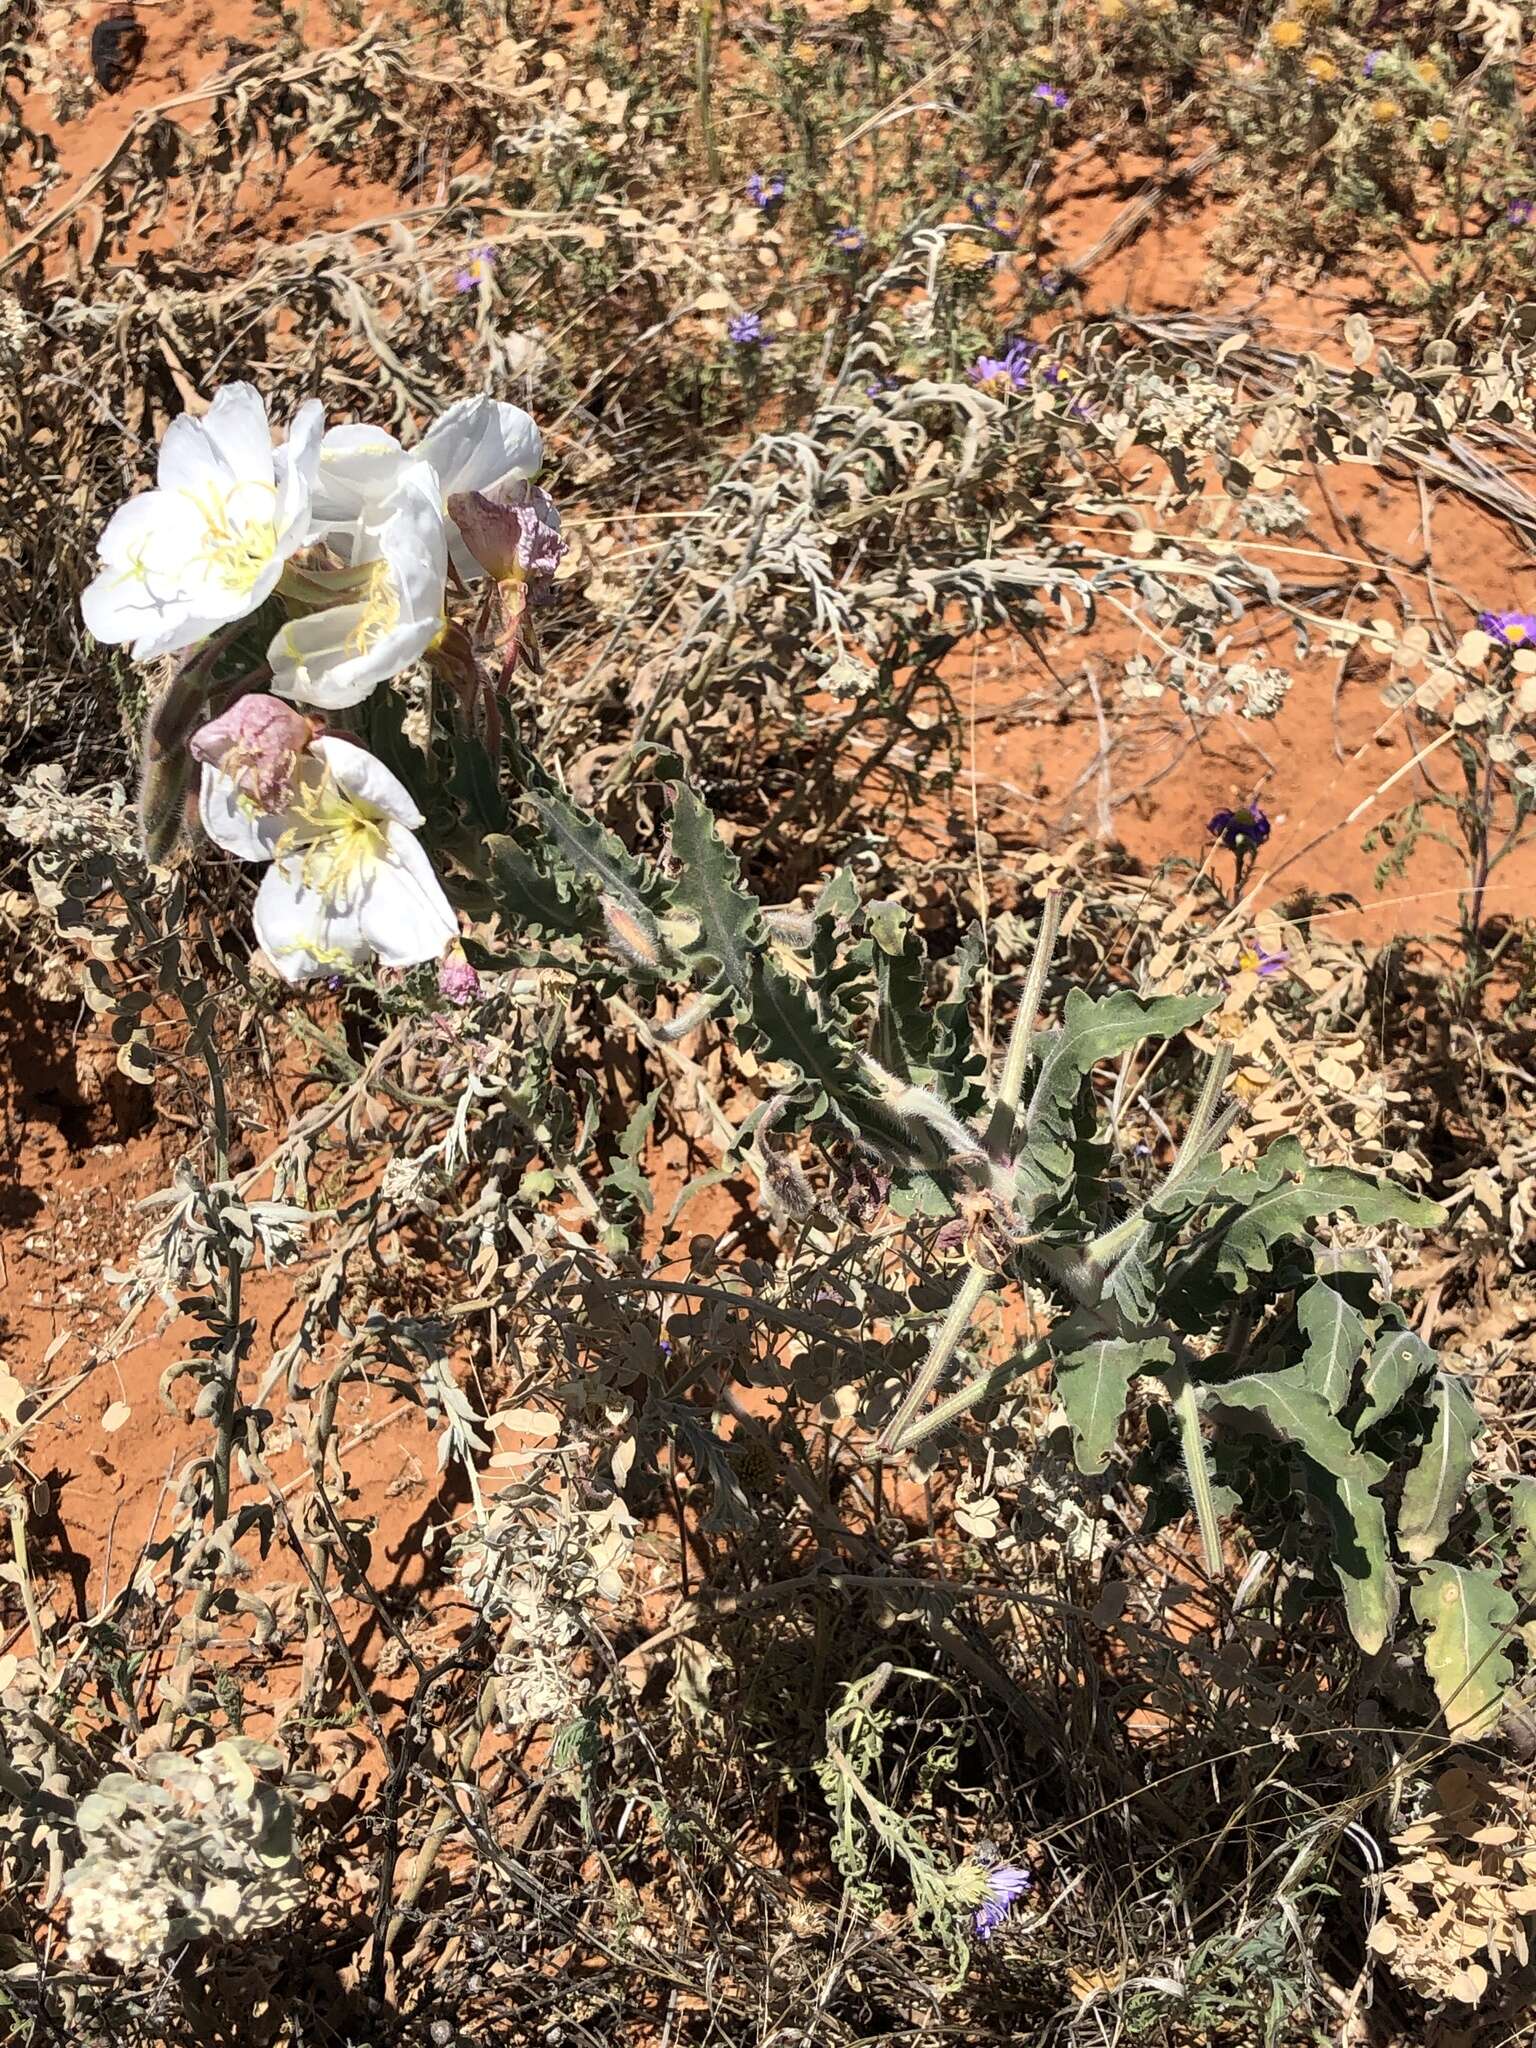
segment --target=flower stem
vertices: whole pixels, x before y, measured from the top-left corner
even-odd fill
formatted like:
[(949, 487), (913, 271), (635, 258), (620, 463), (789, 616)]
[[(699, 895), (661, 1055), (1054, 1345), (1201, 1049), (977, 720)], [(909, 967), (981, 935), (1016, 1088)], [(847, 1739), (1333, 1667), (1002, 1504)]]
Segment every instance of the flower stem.
[(1199, 1410), (1194, 1385), (1185, 1372), (1174, 1392), (1173, 1405), (1179, 1429), (1181, 1448), (1201, 1539), (1205, 1569), (1212, 1579), (1218, 1578), (1224, 1568), (1220, 1527), (1203, 1440)]
[(948, 1312), (913, 1383), (880, 1438), (880, 1448), (888, 1453), (901, 1448), (913, 1421), (965, 1335), (979, 1305), (996, 1275), (974, 1262), (968, 1268)]
[(1035, 949), (1011, 1037), (986, 1138), (986, 1150), (996, 1158), (1012, 1158), (1015, 1147), (1017, 1113), (1041, 1000), (1063, 915), (1064, 895), (1054, 888), (1045, 896), (1035, 942)]

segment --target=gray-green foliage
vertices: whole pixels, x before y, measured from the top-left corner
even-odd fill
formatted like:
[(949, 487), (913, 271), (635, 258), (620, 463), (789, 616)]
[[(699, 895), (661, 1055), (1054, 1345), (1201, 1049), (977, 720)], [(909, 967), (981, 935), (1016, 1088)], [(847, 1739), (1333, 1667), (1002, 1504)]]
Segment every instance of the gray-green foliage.
[[(988, 1082), (964, 1004), (978, 954), (968, 943), (948, 1002), (932, 1002), (937, 975), (899, 907), (861, 904), (848, 875), (833, 877), (809, 918), (764, 910), (700, 800), (682, 785), (675, 790), (669, 871), (635, 860), (612, 835), (566, 829), (521, 841), (548, 886), (529, 905), (503, 865), (501, 908), (509, 929), (544, 914), (552, 894), (569, 907), (567, 938), (599, 936), (598, 906), (619, 902), (656, 934), (650, 978), (686, 984), (685, 1020), (727, 1025), (779, 1088), (772, 1115), (779, 1136), (799, 1128), (837, 1155), (852, 1147), (886, 1176), (888, 1202), (897, 1213), (966, 1219), (953, 1296), (916, 1378), (892, 1412), (883, 1388), (868, 1394), (886, 1453), (912, 1447), (970, 1414), (984, 1415), (1011, 1386), (1049, 1359), (1083, 1473), (1105, 1469), (1136, 1386), (1171, 1415), (1141, 1467), (1153, 1479), (1160, 1444), (1176, 1445), (1212, 1573), (1222, 1570), (1218, 1508), (1233, 1487), (1260, 1539), (1338, 1590), (1351, 1633), (1368, 1654), (1392, 1637), (1404, 1579), (1433, 1564), (1413, 1602), (1419, 1621), (1435, 1620), (1433, 1676), (1449, 1666), (1448, 1633), (1431, 1589), (1445, 1584), (1479, 1422), (1468, 1391), (1406, 1326), (1373, 1253), (1333, 1245), (1318, 1229), (1332, 1218), (1424, 1229), (1441, 1219), (1436, 1204), (1349, 1168), (1313, 1165), (1290, 1137), (1271, 1144), (1254, 1165), (1222, 1169), (1219, 1148), (1235, 1112), (1223, 1099), (1225, 1060), (1212, 1062), (1173, 1166), (1160, 1186), (1131, 1201), (1101, 1104), (1100, 1069), (1195, 1023), (1219, 998), (1053, 986), (1057, 904), (1049, 903), (1005, 1062)], [(1049, 1337), (956, 1386), (952, 1369), (982, 1302), (1028, 1283), (1057, 1305)], [(1501, 1678), (1505, 1611), (1495, 1573), (1457, 1557), (1463, 1659)]]

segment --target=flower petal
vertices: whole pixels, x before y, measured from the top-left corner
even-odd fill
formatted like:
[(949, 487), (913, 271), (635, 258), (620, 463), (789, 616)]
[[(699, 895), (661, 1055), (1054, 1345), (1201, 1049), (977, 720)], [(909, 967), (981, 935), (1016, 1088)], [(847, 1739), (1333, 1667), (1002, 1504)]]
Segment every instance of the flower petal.
[(310, 754), (320, 760), (329, 771), (338, 788), (370, 805), (410, 831), (420, 827), (426, 820), (403, 783), (373, 755), (349, 740), (327, 735), (311, 743)]
[[(386, 518), (405, 457), (398, 439), (383, 430), (363, 424), (347, 424), (329, 429), (322, 438), (312, 504), (312, 534), (360, 539), (364, 531), (376, 531)], [(360, 558), (348, 547), (343, 548), (350, 561)]]
[(285, 814), (258, 813), (241, 794), (233, 780), (211, 764), (203, 765), (199, 806), (204, 829), (216, 845), (237, 857), (249, 861), (267, 861), (273, 858), (273, 849), (287, 821)]
[(389, 858), (370, 864), (361, 894), (360, 918), (363, 935), (383, 965), (404, 968), (439, 956), (458, 936), (458, 925), (440, 884), (419, 842), (402, 824), (392, 823), (388, 829)]
[(320, 400), (309, 400), (294, 415), (286, 442), (274, 453), (274, 464), (278, 495), (275, 519), (280, 553), (285, 557), (308, 538), (311, 504), (318, 473), (323, 434), (324, 408)]
[(459, 401), (442, 414), (412, 452), (432, 466), (445, 496), (452, 491), (482, 490), (509, 476), (534, 477), (543, 462), (542, 440), (536, 423), (522, 408), (481, 395)]
[(206, 438), (233, 476), (242, 482), (272, 485), (276, 479), (271, 430), (265, 403), (256, 387), (246, 382), (235, 382), (218, 389), (201, 423)]
[(277, 973), (291, 985), (366, 962), (371, 952), (363, 937), (355, 900), (333, 907), (304, 883), (302, 862), (296, 858), (275, 862), (263, 879), (254, 907), (253, 924), (258, 941)]

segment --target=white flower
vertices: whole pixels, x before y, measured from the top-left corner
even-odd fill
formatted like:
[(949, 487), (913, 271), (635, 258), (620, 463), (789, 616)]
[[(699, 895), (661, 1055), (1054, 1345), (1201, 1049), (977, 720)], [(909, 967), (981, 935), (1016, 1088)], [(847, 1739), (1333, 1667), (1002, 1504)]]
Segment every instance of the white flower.
[(286, 445), (274, 450), (264, 401), (253, 385), (237, 383), (220, 388), (201, 420), (184, 415), (171, 423), (160, 447), (156, 489), (131, 498), (111, 519), (97, 544), (103, 568), (81, 596), (82, 616), (95, 639), (108, 645), (129, 642), (138, 661), (184, 649), (256, 610), (274, 589), (289, 555), (309, 537), (312, 493), (320, 452), (324, 408), (312, 399), (296, 413)]
[(426, 462), (405, 463), (393, 487), (388, 514), (376, 532), (362, 523), (353, 531), (359, 554), (350, 568), (336, 572), (301, 572), (302, 582), (321, 594), (329, 591), (341, 601), (291, 619), (275, 634), (269, 649), (274, 691), (296, 701), (332, 710), (354, 705), (422, 656), (443, 627), (448, 537), (437, 480)]
[(414, 832), (424, 821), (408, 791), (380, 761), (349, 741), (332, 737), (315, 740), (298, 766), (294, 798), (283, 811), (262, 812), (218, 768), (203, 766), (200, 814), (213, 841), (240, 858), (273, 862), (257, 894), (253, 923), (261, 946), (282, 978), (293, 984), (371, 961), (399, 969), (439, 956), (457, 937), (457, 921)]
[[(324, 540), (350, 564), (376, 553), (378, 535), (393, 511), (401, 480), (411, 462), (425, 462), (435, 475), (443, 500), (452, 494), (489, 490), (495, 484), (534, 477), (543, 463), (542, 439), (534, 420), (519, 407), (481, 395), (458, 401), (437, 419), (419, 443), (408, 453), (389, 432), (353, 424), (330, 429), (322, 443), (311, 536)], [(448, 544), (456, 568), (467, 581), (484, 574), (449, 519)]]

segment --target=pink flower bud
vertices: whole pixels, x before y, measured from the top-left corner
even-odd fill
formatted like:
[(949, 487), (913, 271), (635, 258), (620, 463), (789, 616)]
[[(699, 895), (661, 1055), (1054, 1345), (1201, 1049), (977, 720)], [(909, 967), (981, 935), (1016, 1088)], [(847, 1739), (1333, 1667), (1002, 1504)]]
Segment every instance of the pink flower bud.
[(440, 960), (438, 974), (439, 993), (447, 1000), (461, 1006), (472, 1002), (480, 994), (480, 981), (476, 971), (466, 958), (462, 945), (456, 942), (449, 947)]
[(297, 762), (320, 726), (275, 695), (251, 694), (239, 698), (224, 714), (194, 731), (189, 743), (193, 758), (226, 774), (246, 796), (266, 812), (280, 811), (292, 800)]
[(489, 492), (472, 491), (449, 495), (446, 509), (472, 555), (495, 581), (528, 584), (530, 597), (543, 598), (565, 551), (559, 513), (547, 493), (522, 478), (511, 478), (492, 486)]

